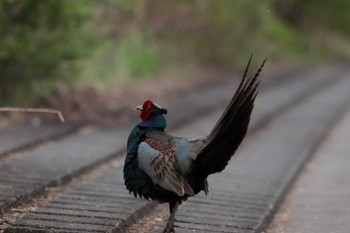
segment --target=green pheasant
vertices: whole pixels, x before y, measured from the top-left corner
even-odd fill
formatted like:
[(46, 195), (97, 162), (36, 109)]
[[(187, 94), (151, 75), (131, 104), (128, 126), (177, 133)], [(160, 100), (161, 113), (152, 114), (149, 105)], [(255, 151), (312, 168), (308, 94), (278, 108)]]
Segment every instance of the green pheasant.
[(241, 82), (228, 106), (208, 136), (192, 140), (180, 137), (171, 136), (164, 131), (167, 125), (165, 117), (167, 110), (149, 100), (136, 108), (141, 111), (140, 117), (142, 121), (136, 125), (129, 135), (127, 146), (127, 153), (124, 166), (124, 177), (126, 188), (136, 197), (141, 197), (169, 203), (170, 215), (168, 223), (163, 233), (174, 232), (174, 217), (179, 204), (203, 190), (207, 195), (209, 191), (207, 179), (208, 175), (222, 171), (226, 166), (245, 136), (247, 131), (259, 83), (259, 75), (265, 63), (265, 59), (255, 74), (247, 79), (247, 73), (252, 57), (250, 57)]

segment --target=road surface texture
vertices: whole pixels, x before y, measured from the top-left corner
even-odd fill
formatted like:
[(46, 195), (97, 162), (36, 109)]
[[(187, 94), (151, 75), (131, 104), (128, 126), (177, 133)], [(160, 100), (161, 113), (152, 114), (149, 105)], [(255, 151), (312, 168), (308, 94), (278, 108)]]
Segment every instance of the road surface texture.
[(269, 228), (268, 233), (347, 233), (350, 231), (350, 203), (349, 199), (350, 193), (350, 172), (349, 168), (350, 158), (350, 146), (349, 142), (350, 134), (350, 110), (346, 115), (337, 125), (327, 137), (324, 143), (319, 147), (311, 161), (307, 163), (306, 167), (299, 177), (274, 218)]
[[(165, 225), (168, 214), (166, 205), (134, 198), (126, 190), (123, 183), (122, 170), (127, 137), (134, 124), (138, 121), (136, 117), (121, 124), (96, 127), (92, 126), (50, 125), (40, 127), (16, 126), (0, 129), (0, 232), (146, 232), (160, 232)], [(344, 114), (350, 102), (350, 69), (345, 65), (332, 65), (319, 68), (313, 68), (284, 72), (274, 75), (263, 75), (261, 90), (257, 99), (248, 135), (234, 158), (223, 172), (210, 177), (211, 192), (209, 196), (200, 194), (181, 205), (176, 217), (176, 232), (261, 232), (265, 230), (304, 164), (316, 153), (341, 153), (341, 151), (331, 152), (332, 146), (328, 138), (337, 137), (335, 133), (329, 134)], [(172, 134), (190, 137), (202, 136), (208, 134), (236, 89), (238, 78), (199, 89), (194, 93), (183, 96), (168, 106), (168, 120), (169, 130)], [(342, 154), (338, 154), (338, 162), (326, 169), (329, 159), (316, 166), (325, 167), (318, 172), (310, 175), (310, 189), (294, 201), (293, 211), (287, 220), (278, 222), (291, 232), (303, 221), (305, 225), (315, 220), (308, 211), (316, 211), (311, 206), (307, 210), (305, 204), (323, 202), (327, 204), (327, 196), (332, 194), (330, 190), (314, 199), (312, 195), (324, 186), (328, 189), (334, 189), (339, 202), (335, 202), (332, 225), (333, 232), (339, 232), (337, 226), (347, 216), (337, 219), (337, 213), (341, 216), (346, 206), (336, 209), (345, 199), (349, 185), (341, 186), (349, 181), (346, 164), (340, 162)], [(317, 215), (320, 219), (327, 218), (326, 213)], [(343, 178), (338, 174), (344, 174), (348, 178)], [(334, 185), (332, 179), (337, 179)]]

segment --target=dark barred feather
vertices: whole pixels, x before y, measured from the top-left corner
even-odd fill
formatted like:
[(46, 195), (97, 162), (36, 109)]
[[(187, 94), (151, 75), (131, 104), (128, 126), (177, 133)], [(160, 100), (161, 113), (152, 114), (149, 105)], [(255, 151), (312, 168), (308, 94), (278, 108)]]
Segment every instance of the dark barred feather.
[(201, 150), (193, 164), (192, 170), (194, 178), (197, 182), (204, 180), (209, 175), (223, 170), (226, 166), (245, 136), (250, 120), (251, 113), (254, 105), (254, 101), (257, 95), (257, 88), (259, 84), (259, 75), (267, 59), (265, 59), (253, 77), (246, 79), (247, 73), (251, 62), (252, 56), (250, 58), (239, 86), (225, 111), (214, 127), (209, 135), (205, 147)]

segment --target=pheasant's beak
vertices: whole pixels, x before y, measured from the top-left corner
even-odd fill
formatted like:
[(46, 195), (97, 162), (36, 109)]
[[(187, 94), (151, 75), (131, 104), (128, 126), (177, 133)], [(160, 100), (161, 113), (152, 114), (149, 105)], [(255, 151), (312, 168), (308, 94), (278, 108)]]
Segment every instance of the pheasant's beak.
[(138, 106), (134, 109), (137, 110), (142, 111), (143, 110), (143, 106), (141, 105)]

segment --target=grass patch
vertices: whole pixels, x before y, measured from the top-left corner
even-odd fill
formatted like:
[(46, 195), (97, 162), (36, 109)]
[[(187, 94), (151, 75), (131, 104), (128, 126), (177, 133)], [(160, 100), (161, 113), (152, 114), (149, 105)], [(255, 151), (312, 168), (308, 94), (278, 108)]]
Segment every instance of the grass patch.
[(162, 57), (159, 48), (151, 41), (144, 39), (140, 34), (129, 34), (117, 40), (108, 39), (102, 43), (91, 57), (81, 61), (81, 65), (80, 82), (89, 82), (98, 86), (107, 86), (113, 84), (124, 83), (128, 80), (135, 80), (147, 79), (161, 70), (162, 65)]

